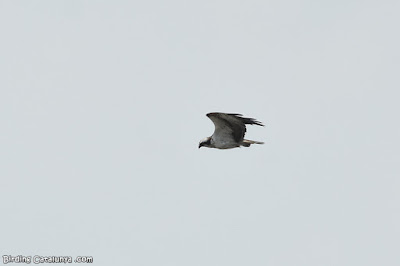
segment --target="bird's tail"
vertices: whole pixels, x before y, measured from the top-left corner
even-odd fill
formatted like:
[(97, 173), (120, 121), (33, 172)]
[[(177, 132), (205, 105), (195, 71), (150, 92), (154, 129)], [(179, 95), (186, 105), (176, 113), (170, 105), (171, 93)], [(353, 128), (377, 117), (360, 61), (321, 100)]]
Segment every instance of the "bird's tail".
[(255, 141), (251, 140), (247, 140), (245, 139), (241, 142), (241, 146), (248, 147), (252, 144), (264, 144), (264, 142)]

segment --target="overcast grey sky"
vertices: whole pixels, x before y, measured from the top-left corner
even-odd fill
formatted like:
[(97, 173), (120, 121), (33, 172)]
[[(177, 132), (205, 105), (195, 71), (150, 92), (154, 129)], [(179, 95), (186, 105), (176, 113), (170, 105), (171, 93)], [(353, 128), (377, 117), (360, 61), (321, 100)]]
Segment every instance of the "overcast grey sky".
[[(279, 266), (364, 265), (400, 266), (400, 155), (399, 94), (400, 82), (400, 1), (226, 1), (0, 1), (0, 123), (0, 214), (0, 255), (93, 256), (96, 265), (208, 265), (270, 265)], [(197, 149), (199, 140), (212, 134), (214, 127), (205, 114), (214, 111), (241, 113), (264, 122), (266, 127), (249, 126), (246, 137), (266, 144), (231, 150)]]

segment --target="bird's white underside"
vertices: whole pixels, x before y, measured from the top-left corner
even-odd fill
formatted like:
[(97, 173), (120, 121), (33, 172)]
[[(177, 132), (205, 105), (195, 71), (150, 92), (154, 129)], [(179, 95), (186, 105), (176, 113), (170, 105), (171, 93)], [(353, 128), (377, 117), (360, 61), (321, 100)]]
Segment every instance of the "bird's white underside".
[(213, 135), (212, 134), (211, 143), (216, 147), (214, 148), (225, 149), (234, 148), (240, 146), (233, 138), (231, 132), (228, 130), (221, 130), (216, 129)]

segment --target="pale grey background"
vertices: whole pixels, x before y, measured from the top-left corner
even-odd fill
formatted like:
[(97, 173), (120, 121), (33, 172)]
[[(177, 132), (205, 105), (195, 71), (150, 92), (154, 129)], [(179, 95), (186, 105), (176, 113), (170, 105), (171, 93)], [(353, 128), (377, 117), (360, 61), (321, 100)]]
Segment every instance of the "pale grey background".
[[(1, 213), (0, 246), (1, 255), (93, 255), (96, 265), (341, 265), (400, 265), (400, 171), (399, 80), (400, 66), (400, 1), (173, 1), (0, 1), (1, 52), (0, 65), (0, 128)], [(213, 133), (213, 125), (204, 114), (213, 111), (238, 112), (264, 122), (266, 127), (249, 127), (247, 138), (265, 141), (266, 145), (223, 151), (197, 148), (199, 140)]]

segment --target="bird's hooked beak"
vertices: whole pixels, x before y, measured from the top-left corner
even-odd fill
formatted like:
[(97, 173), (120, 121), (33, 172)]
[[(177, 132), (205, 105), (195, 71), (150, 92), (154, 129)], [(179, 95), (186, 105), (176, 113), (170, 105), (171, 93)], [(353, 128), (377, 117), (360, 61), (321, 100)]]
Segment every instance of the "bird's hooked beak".
[(200, 141), (199, 144), (198, 148), (200, 148), (204, 146), (207, 147), (209, 147), (211, 139), (211, 137), (207, 137), (209, 138), (206, 138)]

